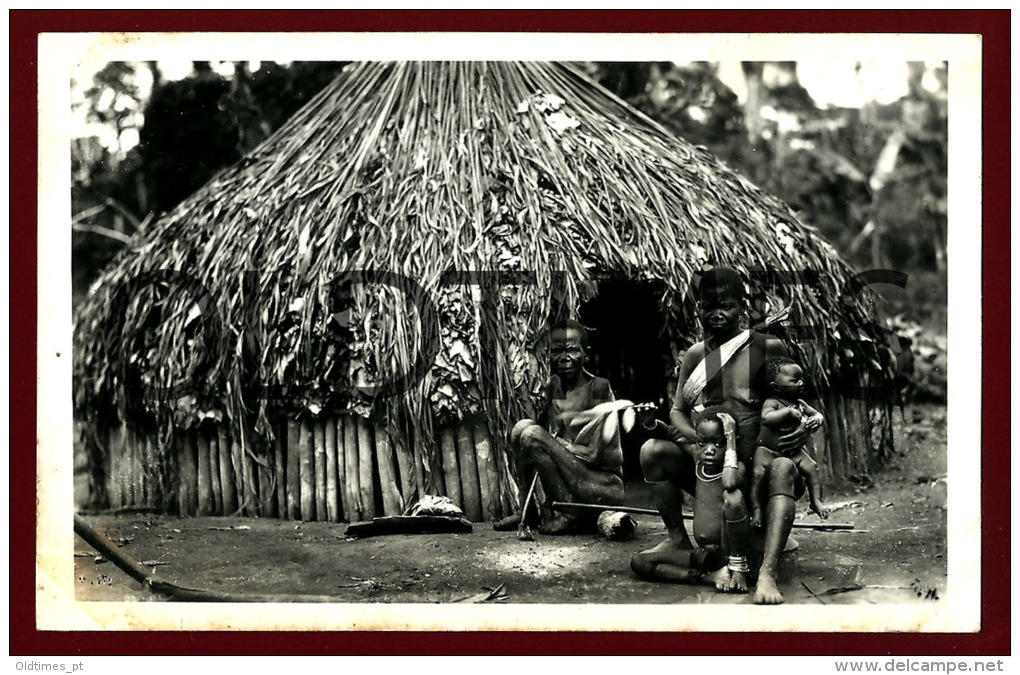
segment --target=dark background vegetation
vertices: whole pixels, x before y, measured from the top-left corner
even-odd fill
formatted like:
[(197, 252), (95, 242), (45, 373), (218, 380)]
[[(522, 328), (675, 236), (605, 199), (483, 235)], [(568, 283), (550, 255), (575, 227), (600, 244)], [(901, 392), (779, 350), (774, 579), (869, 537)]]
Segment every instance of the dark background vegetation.
[[(858, 269), (890, 268), (909, 274), (906, 290), (886, 289), (884, 311), (892, 326), (912, 343), (916, 371), (906, 393), (911, 399), (941, 401), (945, 398), (947, 101), (945, 66), (909, 63), (907, 95), (890, 104), (866, 103), (859, 108), (819, 107), (798, 80), (796, 62), (745, 62), (742, 66), (747, 91), (743, 101), (719, 78), (716, 63), (631, 62), (623, 63), (588, 62), (581, 65), (591, 77), (678, 135), (709, 150), (764, 189), (784, 200)], [(343, 70), (344, 62), (260, 62), (253, 71), (247, 62), (236, 62), (231, 69), (196, 60), (186, 78), (165, 78), (156, 62), (110, 62), (78, 85), (84, 94), (76, 103), (88, 121), (111, 127), (117, 140), (130, 131), (139, 141), (126, 150), (95, 135), (72, 138), (72, 262), (75, 305), (108, 262), (142, 230), (267, 137)], [(921, 85), (926, 72), (940, 85), (934, 92)]]

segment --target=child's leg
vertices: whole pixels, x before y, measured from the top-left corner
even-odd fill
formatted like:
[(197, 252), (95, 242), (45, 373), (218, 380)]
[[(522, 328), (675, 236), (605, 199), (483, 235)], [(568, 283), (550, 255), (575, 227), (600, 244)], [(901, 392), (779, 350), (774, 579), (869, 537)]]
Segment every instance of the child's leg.
[(761, 445), (755, 452), (753, 462), (752, 482), (750, 499), (751, 505), (751, 517), (750, 522), (753, 527), (760, 527), (763, 521), (764, 509), (763, 486), (768, 467), (774, 458), (772, 451)]
[(809, 502), (811, 510), (818, 514), (821, 518), (826, 519), (829, 513), (828, 508), (821, 502), (820, 493), (821, 489), (817, 463), (802, 449), (791, 457), (805, 481), (809, 498)]
[(673, 583), (695, 583), (703, 580), (706, 571), (715, 568), (719, 562), (717, 553), (703, 548), (681, 550), (670, 549), (644, 551), (634, 555), (631, 560), (632, 571), (639, 577), (646, 580)]
[(750, 548), (750, 531), (745, 500), (741, 490), (728, 490), (723, 492), (723, 504), (724, 526), (722, 534), (723, 542), (723, 553), (727, 555), (727, 565), (716, 576), (716, 585), (718, 590), (726, 592), (746, 592), (748, 588), (747, 578), (750, 571), (748, 564), (747, 555)]

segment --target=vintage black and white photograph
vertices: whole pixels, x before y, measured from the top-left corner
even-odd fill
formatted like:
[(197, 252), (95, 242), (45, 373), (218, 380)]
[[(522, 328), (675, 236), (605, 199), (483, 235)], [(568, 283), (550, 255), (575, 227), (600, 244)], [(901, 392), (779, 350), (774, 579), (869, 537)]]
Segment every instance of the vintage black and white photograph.
[(978, 229), (980, 155), (972, 143), (980, 110), (980, 40), (972, 36), (648, 35), (553, 36), (387, 35), (42, 35), (61, 44), (40, 66), (40, 262), (54, 314), (40, 329), (72, 356), (40, 368), (40, 414), (54, 417), (39, 445), (44, 499), (39, 532), (40, 622), (53, 628), (492, 629), (974, 631), (979, 624), (980, 557), (978, 440), (980, 306), (965, 295), (980, 282), (977, 246), (959, 228)]

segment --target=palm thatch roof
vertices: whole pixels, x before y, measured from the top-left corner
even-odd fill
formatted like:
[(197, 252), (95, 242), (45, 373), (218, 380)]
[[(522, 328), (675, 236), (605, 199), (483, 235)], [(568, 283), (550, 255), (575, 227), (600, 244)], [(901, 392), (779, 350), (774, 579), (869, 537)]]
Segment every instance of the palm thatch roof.
[[(820, 273), (817, 288), (773, 288), (760, 310), (792, 305), (792, 324), (816, 326), (818, 334), (805, 355), (817, 375), (834, 374), (850, 354), (836, 347), (841, 338), (856, 336), (868, 312), (856, 299), (843, 304), (840, 294), (852, 272), (810, 226), (704, 150), (676, 137), (593, 82), (570, 64), (513, 62), (354, 64), (264, 143), (145, 231), (102, 275), (75, 317), (75, 373), (76, 412), (84, 419), (117, 409), (123, 417), (140, 408), (120, 393), (122, 372), (110, 369), (103, 336), (119, 325), (110, 312), (121, 284), (155, 269), (175, 270), (198, 281), (208, 292), (220, 326), (215, 344), (204, 337), (196, 299), (172, 284), (154, 284), (131, 296), (123, 320), (121, 356), (151, 384), (177, 383), (198, 369), (199, 389), (143, 406), (185, 425), (204, 416), (254, 416), (264, 425), (275, 410), (331, 408), (404, 415), (420, 433), (433, 423), (486, 409), (495, 430), (519, 417), (545, 374), (532, 353), (553, 309), (548, 290), (553, 273), (563, 272), (565, 307), (574, 308), (594, 294), (599, 276), (608, 272), (664, 281), (666, 316), (678, 349), (699, 339), (697, 323), (682, 300), (695, 273), (707, 265), (724, 264), (743, 270), (811, 270)], [(400, 292), (385, 286), (355, 286), (352, 311), (334, 317), (330, 310), (330, 281), (349, 270), (396, 271), (416, 281), (437, 304), (442, 347), (428, 375), (403, 395), (373, 402), (346, 386), (348, 371), (358, 384), (385, 381), (406, 372), (428, 337), (422, 335), (417, 314)], [(493, 345), (480, 345), (479, 287), (442, 284), (442, 275), (451, 270), (532, 271), (535, 283), (501, 286)], [(484, 360), (489, 363), (498, 405), (483, 405), (478, 383)], [(279, 396), (247, 396), (262, 386), (276, 386)]]

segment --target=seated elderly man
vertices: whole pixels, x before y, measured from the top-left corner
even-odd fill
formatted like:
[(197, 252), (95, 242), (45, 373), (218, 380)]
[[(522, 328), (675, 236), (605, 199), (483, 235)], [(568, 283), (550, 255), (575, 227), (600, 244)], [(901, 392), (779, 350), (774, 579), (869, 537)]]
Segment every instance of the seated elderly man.
[[(612, 506), (622, 504), (624, 499), (623, 456), (620, 439), (620, 412), (633, 404), (615, 400), (609, 381), (584, 370), (588, 347), (587, 331), (579, 322), (568, 320), (555, 324), (550, 333), (551, 362), (553, 373), (547, 385), (545, 406), (539, 420), (523, 419), (511, 431), (511, 444), (517, 481), (523, 503), (537, 473), (548, 504), (554, 501), (575, 502)], [(594, 531), (597, 512), (577, 513), (556, 513), (548, 508), (539, 508), (532, 502), (523, 520), (518, 516), (510, 516), (495, 524), (495, 530), (509, 530), (527, 525), (537, 525), (540, 533), (553, 535)]]

